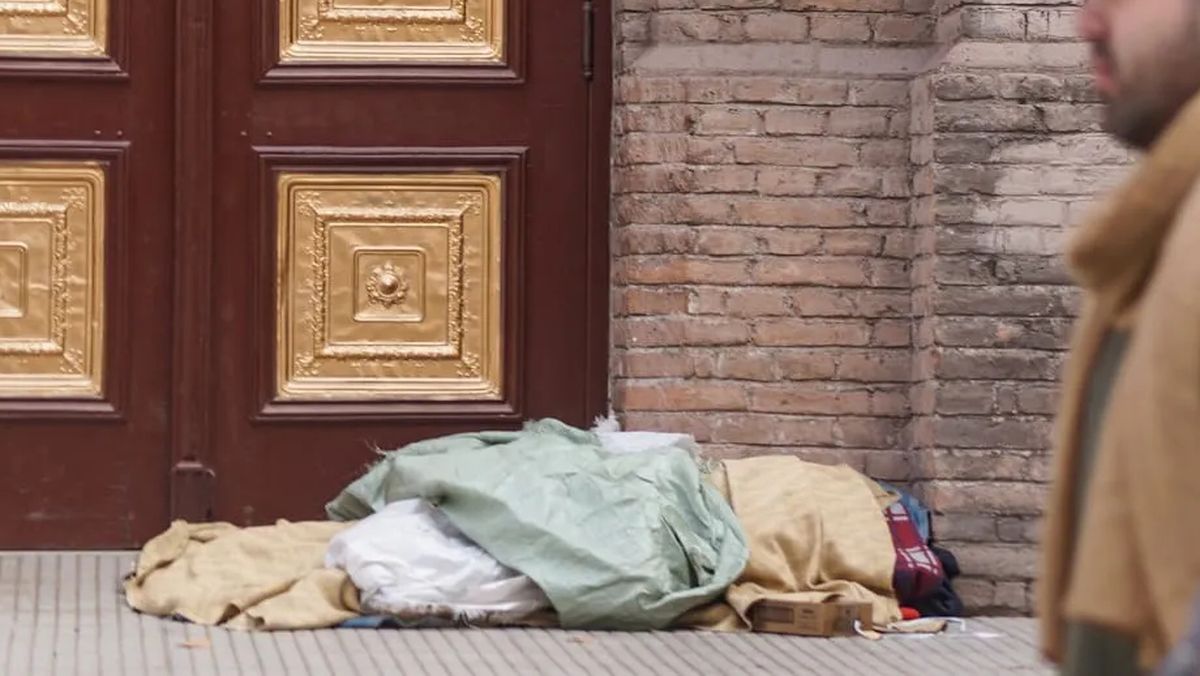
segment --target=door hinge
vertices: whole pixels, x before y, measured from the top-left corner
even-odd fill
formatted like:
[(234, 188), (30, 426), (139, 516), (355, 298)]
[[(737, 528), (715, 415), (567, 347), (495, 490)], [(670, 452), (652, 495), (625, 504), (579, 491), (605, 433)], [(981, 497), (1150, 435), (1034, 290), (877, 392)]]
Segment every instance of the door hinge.
[(216, 473), (212, 468), (193, 460), (184, 460), (177, 463), (172, 469), (171, 496), (171, 518), (184, 520), (194, 523), (211, 521), (213, 517), (216, 482)]
[(583, 14), (582, 67), (584, 80), (592, 81), (594, 76), (595, 40), (595, 10), (593, 0), (583, 0), (582, 10)]

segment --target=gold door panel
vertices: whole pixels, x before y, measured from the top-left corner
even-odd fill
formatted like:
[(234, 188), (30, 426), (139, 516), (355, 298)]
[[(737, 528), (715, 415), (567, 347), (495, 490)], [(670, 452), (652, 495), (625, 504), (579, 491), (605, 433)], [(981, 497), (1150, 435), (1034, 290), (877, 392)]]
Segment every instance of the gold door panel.
[(86, 162), (0, 162), (0, 398), (98, 398), (102, 393), (104, 321), (104, 172), (98, 164)]
[(282, 174), (278, 178), (277, 400), (498, 400), (502, 395), (501, 256), (501, 179), (496, 175), (464, 173), (428, 174)]
[(280, 62), (285, 63), (321, 62), (328, 63), (384, 62), (397, 63), (452, 63), (497, 64), (505, 61), (505, 0), (277, 0), (280, 4), (279, 23)]
[(0, 56), (85, 57), (106, 55), (108, 51), (108, 0), (0, 0)]

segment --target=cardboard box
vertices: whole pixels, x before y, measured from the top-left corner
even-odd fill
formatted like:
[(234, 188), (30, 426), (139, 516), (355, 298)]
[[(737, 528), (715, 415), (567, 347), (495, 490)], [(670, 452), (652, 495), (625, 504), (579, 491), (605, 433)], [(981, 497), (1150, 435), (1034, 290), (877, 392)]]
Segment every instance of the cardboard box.
[(855, 634), (854, 625), (856, 619), (864, 629), (872, 629), (872, 606), (868, 603), (841, 601), (821, 603), (765, 600), (754, 605), (751, 611), (752, 627), (754, 631), (763, 632), (825, 637)]

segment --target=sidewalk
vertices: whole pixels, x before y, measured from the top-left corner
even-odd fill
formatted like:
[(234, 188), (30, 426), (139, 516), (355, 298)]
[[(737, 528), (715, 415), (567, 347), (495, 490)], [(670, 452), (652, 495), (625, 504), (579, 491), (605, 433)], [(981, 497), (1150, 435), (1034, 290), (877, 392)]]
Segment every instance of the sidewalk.
[(0, 674), (7, 676), (54, 674), (104, 675), (177, 674), (349, 675), (354, 674), (809, 674), (930, 675), (1050, 674), (1035, 655), (1033, 621), (1014, 618), (970, 618), (964, 632), (932, 637), (897, 637), (873, 643), (864, 639), (807, 639), (757, 634), (728, 635), (681, 632), (626, 634), (529, 630), (395, 631), (350, 630), (249, 634), (212, 629), (140, 616), (127, 609), (118, 593), (118, 580), (133, 562), (128, 553), (47, 553), (43, 554), (0, 554)]

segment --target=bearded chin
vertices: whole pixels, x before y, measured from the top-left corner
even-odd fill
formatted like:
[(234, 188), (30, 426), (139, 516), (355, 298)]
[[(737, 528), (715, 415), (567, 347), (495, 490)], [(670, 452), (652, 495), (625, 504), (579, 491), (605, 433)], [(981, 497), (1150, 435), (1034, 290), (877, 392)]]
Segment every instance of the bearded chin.
[(1166, 128), (1181, 106), (1182, 102), (1163, 100), (1167, 97), (1129, 95), (1116, 98), (1108, 102), (1106, 111), (1105, 130), (1132, 147), (1141, 150), (1148, 150)]

